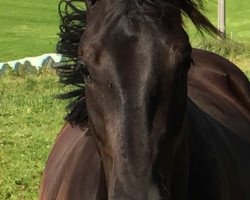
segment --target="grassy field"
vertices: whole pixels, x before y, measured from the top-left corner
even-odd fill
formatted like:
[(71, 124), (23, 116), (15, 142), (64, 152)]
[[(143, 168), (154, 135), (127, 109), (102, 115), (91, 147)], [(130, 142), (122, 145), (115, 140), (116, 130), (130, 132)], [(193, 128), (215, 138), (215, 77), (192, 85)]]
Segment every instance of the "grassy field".
[(55, 45), (58, 38), (57, 36), (58, 28), (59, 21), (57, 8), (59, 0), (35, 0), (31, 1), (23, 0), (8, 1), (4, 0), (0, 0), (0, 62), (16, 59), (22, 58), (28, 56), (36, 56), (45, 53), (55, 52)]
[[(186, 29), (189, 34), (191, 42), (193, 46), (215, 52), (225, 57), (234, 63), (238, 66), (244, 71), (248, 74), (250, 74), (250, 5), (248, 1), (244, 1), (226, 0), (226, 9), (227, 7), (226, 16), (226, 24), (227, 40), (223, 42), (218, 41), (217, 38), (213, 38), (205, 33), (205, 38), (200, 35), (192, 25), (191, 26), (189, 20), (186, 24)], [(205, 5), (205, 13), (213, 24), (217, 26), (217, 0), (207, 0)]]
[[(55, 51), (55, 45), (58, 38), (57, 36), (59, 21), (57, 8), (59, 0), (36, 0), (30, 1), (20, 0), (12, 1), (0, 0), (0, 62), (22, 58), (28, 56), (35, 56)], [(246, 42), (250, 43), (250, 4), (246, 1), (227, 0), (227, 27), (228, 37), (238, 42)], [(212, 1), (207, 1), (206, 12), (210, 19), (216, 26), (217, 22), (217, 7), (217, 0), (210, 0)], [(194, 45), (201, 39), (197, 34), (196, 30), (194, 29), (188, 24), (189, 35)]]
[(37, 193), (41, 175), (48, 153), (57, 134), (64, 123), (63, 118), (65, 114), (65, 103), (54, 98), (58, 93), (62, 92), (62, 88), (57, 84), (58, 78), (54, 75), (22, 78), (16, 77), (6, 77), (0, 78), (0, 103), (1, 107), (0, 114), (0, 199), (26, 200), (31, 199), (37, 199)]
[[(37, 194), (40, 178), (49, 151), (56, 136), (63, 124), (63, 117), (65, 114), (65, 104), (67, 103), (55, 99), (54, 96), (63, 90), (57, 83), (57, 76), (49, 74), (45, 76), (36, 76), (23, 78), (15, 77), (0, 77), (0, 103), (1, 107), (0, 112), (0, 199), (27, 200), (37, 199)], [(21, 58), (27, 56), (34, 56), (49, 52), (54, 52), (57, 36), (59, 20), (57, 14), (57, 5), (59, 0), (38, 0), (30, 1), (20, 0), (12, 1), (0, 0), (0, 62)], [(201, 39), (193, 28), (188, 28), (193, 45), (215, 51), (228, 58), (239, 65), (250, 77), (249, 63), (250, 63), (249, 45), (244, 43), (250, 43), (250, 4), (244, 1), (227, 0), (228, 10), (228, 37), (241, 44), (230, 42), (226, 45), (214, 42), (210, 43)], [(208, 12), (208, 17), (216, 24), (216, 4), (217, 0), (209, 1)], [(210, 37), (209, 42), (213, 41)]]
[[(226, 28), (227, 36), (228, 38), (241, 43), (250, 43), (250, 10), (250, 5), (248, 1), (244, 1), (226, 0)], [(206, 1), (205, 8), (205, 13), (206, 15), (214, 25), (217, 25), (217, 0), (209, 0), (211, 1)], [(197, 32), (193, 27), (188, 24), (189, 35), (193, 43), (196, 43), (197, 39), (200, 40), (199, 34)]]

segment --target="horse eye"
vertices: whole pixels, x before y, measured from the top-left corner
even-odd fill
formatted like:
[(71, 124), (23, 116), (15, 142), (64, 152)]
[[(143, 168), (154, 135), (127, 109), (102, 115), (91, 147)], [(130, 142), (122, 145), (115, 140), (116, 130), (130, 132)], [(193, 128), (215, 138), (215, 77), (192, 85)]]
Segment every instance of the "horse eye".
[(80, 72), (83, 76), (85, 84), (86, 83), (90, 83), (91, 81), (89, 71), (84, 61), (82, 60), (78, 60), (78, 68)]

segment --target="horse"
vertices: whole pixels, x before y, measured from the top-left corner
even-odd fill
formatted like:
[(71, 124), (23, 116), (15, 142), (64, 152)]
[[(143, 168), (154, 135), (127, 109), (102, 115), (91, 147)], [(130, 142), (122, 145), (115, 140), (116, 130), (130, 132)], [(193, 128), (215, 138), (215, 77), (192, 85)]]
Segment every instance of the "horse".
[(213, 53), (197, 49), (192, 49), (188, 36), (183, 28), (182, 13), (186, 14), (200, 31), (204, 29), (219, 35), (217, 30), (199, 10), (202, 6), (202, 1), (180, 0), (174, 1), (152, 0), (85, 0), (87, 12), (74, 5), (82, 1), (67, 0), (61, 2), (67, 5), (61, 13), (62, 24), (58, 51), (71, 59), (57, 68), (63, 84), (76, 85), (77, 89), (60, 96), (64, 99), (75, 98), (68, 106), (70, 111), (66, 118), (67, 122), (61, 131), (50, 154), (44, 171), (40, 189), (40, 199), (45, 200), (59, 199), (116, 200), (157, 200), (161, 199), (184, 200), (207, 200), (246, 200), (250, 198), (249, 186), (250, 182), (250, 84), (245, 75), (231, 62)]

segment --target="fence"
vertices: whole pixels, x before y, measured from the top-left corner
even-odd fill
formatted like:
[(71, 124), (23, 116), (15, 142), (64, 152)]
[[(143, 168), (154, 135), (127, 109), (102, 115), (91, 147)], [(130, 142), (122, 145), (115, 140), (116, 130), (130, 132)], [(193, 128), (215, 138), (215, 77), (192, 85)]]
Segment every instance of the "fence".
[(225, 0), (218, 0), (218, 28), (225, 36), (226, 32), (226, 4)]

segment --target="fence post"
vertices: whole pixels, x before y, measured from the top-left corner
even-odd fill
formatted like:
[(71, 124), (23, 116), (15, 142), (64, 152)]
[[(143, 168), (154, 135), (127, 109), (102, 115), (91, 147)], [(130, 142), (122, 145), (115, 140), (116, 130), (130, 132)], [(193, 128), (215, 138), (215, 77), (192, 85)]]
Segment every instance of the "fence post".
[(226, 33), (226, 7), (226, 5), (225, 0), (218, 0), (218, 28), (222, 33), (224, 37)]

